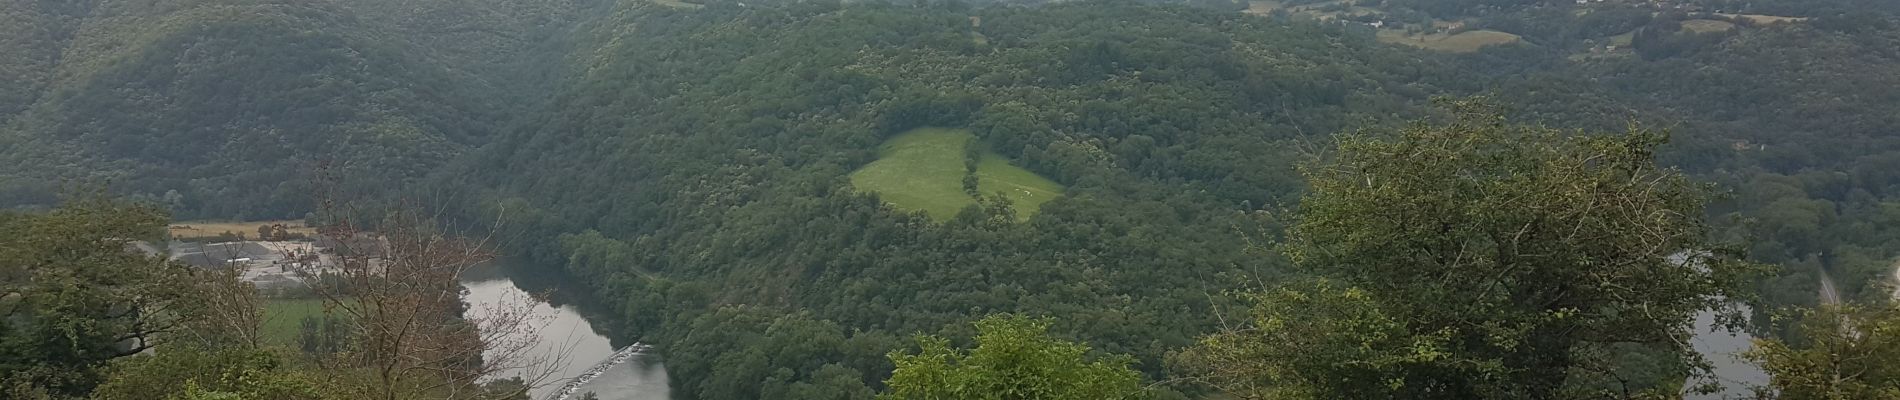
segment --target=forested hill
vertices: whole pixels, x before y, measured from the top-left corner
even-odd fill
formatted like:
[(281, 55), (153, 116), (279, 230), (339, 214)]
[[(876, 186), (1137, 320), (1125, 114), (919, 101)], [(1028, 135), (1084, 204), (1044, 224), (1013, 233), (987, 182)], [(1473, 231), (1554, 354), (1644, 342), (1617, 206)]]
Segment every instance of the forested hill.
[(84, 1), (12, 1), (0, 6), (0, 52), (7, 54), (0, 68), (0, 148), (0, 179), (6, 183), (0, 194), (9, 203), (44, 203), (61, 183), (105, 184), (170, 206), (187, 216), (227, 218), (296, 218), (311, 210), (308, 178), (325, 165), (368, 187), (387, 187), (416, 178), (485, 141), (509, 112), (544, 91), (528, 61), (540, 57), (551, 33), (564, 32), (579, 6), (567, 2), (435, 1), (88, 0)]
[[(310, 211), (312, 168), (329, 165), (369, 199), (418, 196), (470, 225), (500, 221), (505, 252), (588, 283), (588, 296), (612, 307), (614, 334), (660, 345), (677, 393), (690, 399), (865, 398), (894, 370), (888, 355), (922, 332), (968, 341), (970, 321), (999, 311), (1056, 317), (1054, 333), (1110, 354), (1131, 354), (1149, 381), (1178, 377), (1165, 360), (1241, 309), (1226, 292), (1278, 282), (1294, 274), (1274, 249), (1305, 188), (1294, 164), (1332, 147), (1332, 135), (1442, 119), (1432, 98), (1484, 95), (1511, 121), (1564, 129), (1619, 130), (1633, 123), (1673, 133), (1659, 158), (1733, 195), (1711, 208), (1723, 239), (1747, 240), (1751, 257), (1782, 267), (1760, 283), (1764, 307), (1814, 303), (1817, 269), (1828, 269), (1851, 298), (1883, 296), (1872, 284), (1900, 253), (1900, 95), (1900, 25), (1892, 7), (1861, 0), (1621, 2), (1519, 0), (1293, 1), (1244, 4), (1233, 2), (951, 2), (359, 0), (12, 1), (0, 6), (0, 52), (23, 56), (0, 58), (0, 205), (45, 204), (62, 182), (99, 182), (191, 217), (296, 218)], [(1648, 360), (1633, 385), (1670, 388), (1682, 377)], [(1488, 46), (1452, 47), (1456, 35), (1481, 31), (1478, 37), (1511, 39)]]
[[(807, 3), (765, 8), (723, 4), (690, 10), (627, 1), (582, 46), (574, 61), (585, 67), (547, 111), (469, 159), (446, 186), (491, 189), (456, 197), (483, 199), (471, 214), (501, 216), (525, 255), (580, 276), (627, 316), (621, 333), (664, 342), (675, 390), (705, 398), (750, 398), (813, 384), (830, 393), (861, 391), (892, 368), (884, 355), (912, 332), (933, 332), (994, 311), (1062, 316), (1058, 326), (1110, 352), (1137, 354), (1146, 370), (1160, 374), (1162, 356), (1213, 325), (1215, 297), (1250, 271), (1279, 275), (1272, 259), (1244, 253), (1248, 233), (1262, 232), (1300, 187), (1292, 168), (1300, 141), (1418, 114), (1429, 97), (1465, 80), (1447, 64), (1350, 35), (1340, 26), (1276, 22), (1229, 12), (1120, 3), (1060, 4), (1037, 8), (965, 9)], [(986, 201), (940, 223), (859, 192), (846, 175), (874, 160), (880, 143), (901, 132), (924, 126), (967, 127), (986, 147), (1068, 188), (1027, 222), (1015, 223), (1006, 205)]]
[[(1816, 254), (1858, 254), (1827, 267), (1856, 271), (1863, 287), (1891, 254), (1881, 227), (1850, 228), (1834, 216), (1870, 212), (1843, 197), (1850, 186), (1874, 195), (1870, 204), (1884, 204), (1884, 174), (1832, 181), (1855, 168), (1852, 158), (1882, 156), (1892, 126), (1878, 110), (1900, 104), (1851, 83), (1891, 79), (1889, 29), (1850, 33), (1825, 23), (1766, 25), (1700, 37), (1669, 24), (1689, 17), (1658, 15), (1631, 28), (1649, 30), (1636, 52), (1580, 57), (1570, 43), (1526, 43), (1457, 56), (1380, 43), (1366, 27), (1285, 16), (1262, 18), (1221, 9), (1096, 2), (1023, 7), (710, 3), (703, 7), (624, 2), (578, 38), (573, 73), (552, 105), (446, 173), (440, 190), (471, 201), (467, 215), (504, 216), (519, 254), (578, 276), (626, 316), (618, 333), (664, 342), (677, 392), (700, 398), (822, 397), (859, 392), (891, 370), (883, 355), (909, 333), (944, 330), (955, 338), (962, 321), (996, 311), (1061, 316), (1056, 328), (1107, 352), (1133, 354), (1150, 377), (1165, 378), (1164, 355), (1212, 327), (1221, 291), (1284, 275), (1283, 261), (1248, 249), (1248, 240), (1271, 240), (1301, 187), (1292, 167), (1303, 149), (1323, 148), (1329, 135), (1426, 116), (1431, 96), (1491, 94), (1518, 120), (1572, 128), (1617, 129), (1633, 121), (1675, 129), (1670, 162), (1744, 192), (1717, 213), (1742, 212), (1732, 235), (1754, 237), (1759, 255), (1792, 266), (1763, 285), (1776, 305), (1811, 303)], [(983, 146), (1067, 188), (1025, 223), (1006, 223), (1010, 206), (981, 202), (939, 222), (854, 187), (849, 176), (880, 158), (880, 144), (917, 127), (967, 128)], [(1777, 215), (1770, 203), (1791, 198), (1827, 206), (1807, 215)], [(1795, 61), (1831, 53), (1854, 56), (1820, 71)], [(1807, 102), (1823, 93), (1865, 93), (1862, 102)], [(1804, 155), (1807, 140), (1837, 141), (1824, 148), (1853, 154)], [(1831, 228), (1878, 232), (1860, 240), (1823, 232)], [(1771, 192), (1749, 179), (1785, 182)], [(1844, 185), (1840, 196), (1825, 198), (1829, 184)]]

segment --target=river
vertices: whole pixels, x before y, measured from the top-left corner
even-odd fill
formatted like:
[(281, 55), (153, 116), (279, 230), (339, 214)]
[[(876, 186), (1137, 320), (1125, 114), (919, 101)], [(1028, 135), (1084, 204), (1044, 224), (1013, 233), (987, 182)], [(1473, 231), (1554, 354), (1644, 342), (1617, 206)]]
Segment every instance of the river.
[[(1768, 375), (1756, 365), (1739, 358), (1739, 355), (1752, 347), (1752, 337), (1745, 333), (1735, 332), (1717, 328), (1715, 313), (1706, 311), (1697, 314), (1694, 326), (1694, 336), (1691, 343), (1693, 349), (1704, 356), (1712, 364), (1714, 377), (1723, 387), (1722, 391), (1706, 395), (1694, 395), (1684, 396), (1687, 400), (1750, 399), (1754, 398), (1751, 387), (1765, 385), (1768, 381)], [(1745, 306), (1743, 313), (1748, 312)]]
[[(544, 288), (523, 289), (514, 278), (515, 270), (504, 266), (486, 265), (465, 273), (461, 282), (468, 291), (465, 298), (471, 305), (469, 312), (475, 318), (498, 304), (527, 300), (534, 303), (534, 314), (542, 320), (532, 352), (536, 358), (558, 359), (555, 376), (531, 392), (533, 400), (543, 400), (560, 386), (613, 354), (618, 347), (602, 332), (598, 331), (584, 315), (581, 308), (571, 304), (555, 304), (527, 299), (528, 290), (540, 291)], [(661, 358), (652, 354), (643, 354), (612, 368), (582, 387), (580, 393), (595, 392), (601, 399), (620, 400), (664, 400), (670, 398), (667, 373)]]

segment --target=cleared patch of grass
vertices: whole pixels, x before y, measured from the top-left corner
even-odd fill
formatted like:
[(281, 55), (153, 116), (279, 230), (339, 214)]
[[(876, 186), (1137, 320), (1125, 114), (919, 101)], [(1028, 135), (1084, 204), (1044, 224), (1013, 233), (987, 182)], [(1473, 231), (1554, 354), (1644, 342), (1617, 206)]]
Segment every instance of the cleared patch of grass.
[(260, 333), (263, 340), (269, 343), (287, 346), (295, 346), (301, 329), (301, 321), (306, 317), (317, 317), (321, 318), (324, 314), (323, 309), (323, 301), (319, 299), (266, 299)]
[[(900, 209), (921, 210), (939, 222), (951, 218), (963, 208), (977, 202), (963, 190), (963, 179), (967, 172), (964, 162), (966, 151), (976, 137), (963, 129), (921, 128), (891, 137), (880, 149), (880, 158), (849, 175), (853, 186), (862, 191), (877, 193), (882, 200)], [(1001, 192), (1014, 203), (1019, 219), (1027, 219), (1044, 203), (1061, 195), (1063, 188), (1054, 182), (1011, 164), (1004, 157), (984, 151), (979, 159), (977, 171), (978, 191), (985, 195)]]
[(1249, 7), (1243, 12), (1258, 15), (1266, 15), (1271, 13), (1272, 11), (1284, 8), (1283, 3), (1279, 1), (1267, 0), (1255, 0), (1249, 2)]
[(677, 0), (651, 0), (657, 4), (664, 5), (669, 7), (687, 9), (699, 9), (705, 6), (701, 4), (688, 3)]
[(977, 170), (978, 182), (978, 191), (986, 196), (1001, 193), (1013, 203), (1019, 221), (1026, 220), (1038, 210), (1041, 205), (1062, 195), (1064, 187), (1057, 183), (1027, 170), (1010, 164), (1008, 160), (998, 155), (986, 151), (980, 159)]
[(1627, 47), (1632, 45), (1635, 34), (1635, 30), (1621, 34), (1609, 37), (1609, 43), (1621, 47)]
[(1681, 30), (1696, 33), (1723, 32), (1735, 28), (1735, 24), (1730, 22), (1725, 21), (1702, 19), (1694, 19), (1681, 22)]
[(1474, 30), (1451, 35), (1439, 34), (1407, 35), (1404, 31), (1386, 29), (1379, 31), (1377, 37), (1381, 42), (1404, 44), (1436, 51), (1459, 53), (1475, 52), (1487, 46), (1517, 43), (1522, 39), (1517, 35), (1493, 30)]
[(974, 202), (962, 189), (961, 182), (965, 172), (964, 149), (975, 136), (963, 130), (935, 128), (920, 128), (894, 136), (881, 146), (879, 159), (850, 174), (852, 184), (860, 190), (875, 192), (886, 202), (903, 209), (922, 210), (937, 220), (945, 220), (955, 215), (961, 208)]
[(279, 220), (275, 221), (251, 221), (247, 222), (229, 221), (188, 221), (176, 222), (169, 225), (168, 230), (172, 237), (183, 240), (209, 238), (215, 238), (228, 232), (233, 235), (242, 234), (245, 238), (258, 239), (258, 226), (280, 224), (285, 225), (288, 233), (295, 235), (313, 236), (317, 233), (315, 228), (305, 226), (304, 221), (300, 220)]
[(1745, 18), (1759, 24), (1770, 24), (1788, 22), (1797, 22), (1809, 19), (1805, 17), (1791, 17), (1749, 14), (1733, 14), (1719, 13), (1715, 15), (1734, 18), (1735, 17)]

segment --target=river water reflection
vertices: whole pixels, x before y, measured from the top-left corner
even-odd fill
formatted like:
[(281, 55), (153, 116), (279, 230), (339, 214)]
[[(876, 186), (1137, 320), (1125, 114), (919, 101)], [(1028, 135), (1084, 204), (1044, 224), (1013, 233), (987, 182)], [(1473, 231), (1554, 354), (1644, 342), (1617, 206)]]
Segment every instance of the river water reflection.
[[(535, 315), (545, 318), (532, 351), (539, 358), (560, 358), (552, 381), (534, 390), (531, 396), (537, 400), (545, 399), (568, 380), (612, 355), (616, 349), (615, 344), (592, 324), (574, 304), (556, 305), (529, 299), (526, 290), (517, 285), (510, 268), (486, 265), (464, 274), (462, 282), (468, 291), (465, 298), (470, 305), (469, 314), (476, 317), (498, 304), (533, 302)], [(582, 387), (580, 393), (595, 392), (602, 399), (623, 400), (668, 400), (670, 393), (665, 366), (657, 355), (639, 355), (634, 358), (609, 370)]]
[[(1734, 332), (1717, 328), (1715, 314), (1711, 312), (1702, 312), (1696, 316), (1694, 336), (1691, 344), (1695, 351), (1702, 354), (1712, 365), (1714, 377), (1724, 388), (1720, 392), (1704, 395), (1689, 395), (1684, 398), (1690, 400), (1741, 399), (1754, 398), (1751, 387), (1767, 384), (1768, 375), (1756, 365), (1739, 358), (1740, 354), (1752, 348), (1752, 338), (1745, 333)], [(1744, 306), (1743, 314), (1748, 312)]]

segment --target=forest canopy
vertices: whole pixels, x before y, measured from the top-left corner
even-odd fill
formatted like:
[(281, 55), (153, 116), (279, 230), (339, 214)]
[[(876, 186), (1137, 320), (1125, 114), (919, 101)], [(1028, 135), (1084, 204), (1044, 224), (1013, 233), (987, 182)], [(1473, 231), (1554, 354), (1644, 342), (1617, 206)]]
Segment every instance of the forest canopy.
[[(1158, 397), (1203, 396), (1221, 385), (1185, 380), (1184, 352), (1265, 311), (1356, 323), (1345, 342), (1420, 346), (1445, 352), (1336, 352), (1381, 361), (1350, 388), (1306, 386), (1271, 393), (1394, 395), (1390, 373), (1435, 391), (1501, 398), (1557, 396), (1557, 389), (1624, 387), (1669, 392), (1694, 365), (1663, 339), (1684, 333), (1686, 316), (1742, 300), (1754, 311), (1753, 333), (1784, 342), (1761, 353), (1782, 371), (1813, 372), (1798, 357), (1817, 357), (1800, 324), (1770, 321), (1783, 307), (1818, 307), (1824, 276), (1851, 302), (1886, 304), (1900, 239), (1900, 94), (1900, 9), (1880, 0), (1591, 2), (1537, 0), (1163, 1), (919, 1), (85, 0), (0, 3), (1, 52), (0, 99), (0, 205), (60, 214), (56, 193), (72, 185), (97, 185), (179, 217), (245, 220), (320, 219), (320, 190), (366, 207), (426, 203), (451, 227), (499, 226), (500, 251), (536, 271), (571, 277), (611, 315), (597, 323), (617, 337), (661, 345), (676, 395), (693, 399), (864, 397), (930, 376), (993, 382), (959, 369), (1000, 335), (1053, 348), (1121, 388), (1129, 369)], [(1570, 387), (1552, 365), (1625, 366), (1643, 377), (1601, 376)], [(1461, 132), (1497, 147), (1403, 146), (1433, 132)], [(954, 132), (942, 146), (908, 156), (886, 151), (921, 132)], [(180, 355), (180, 364), (225, 358), (268, 371), (277, 365), (241, 354)], [(1433, 99), (1488, 99), (1482, 123)], [(1475, 242), (1488, 251), (1483, 259), (1431, 259)], [(1664, 268), (1679, 257), (1713, 268), (1708, 276)], [(1301, 170), (1311, 160), (1347, 162), (1345, 170)], [(1506, 240), (1506, 227), (1522, 226), (1535, 241)], [(1544, 252), (1576, 255), (1559, 261), (1521, 261)], [(1365, 176), (1380, 178), (1377, 193), (1355, 187)], [(1456, 43), (1473, 37), (1514, 38), (1494, 43)], [(1449, 359), (1477, 367), (1434, 368)]]

